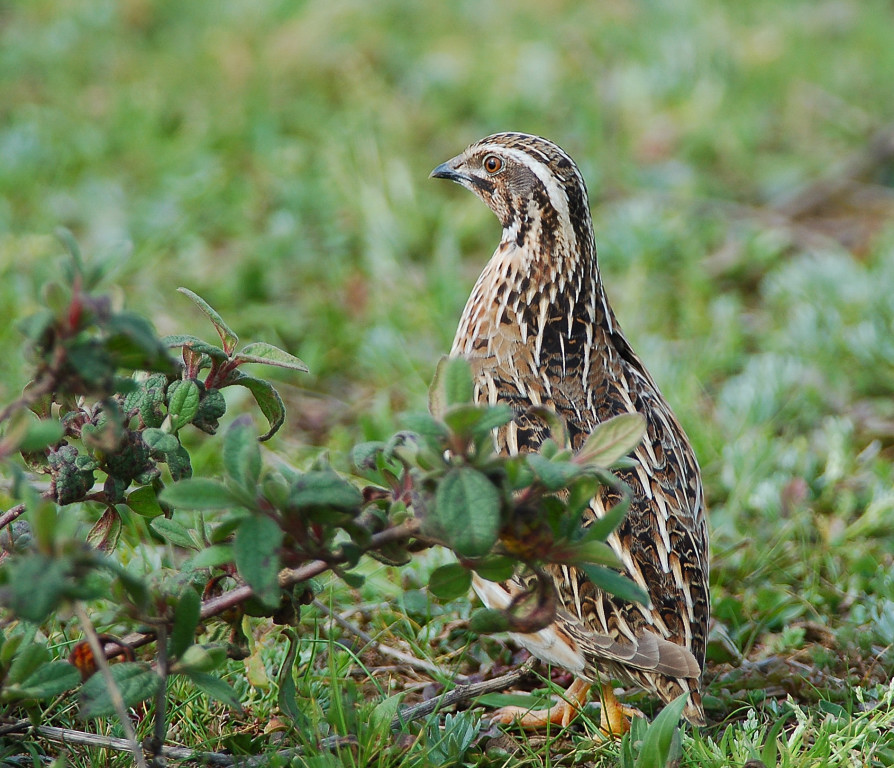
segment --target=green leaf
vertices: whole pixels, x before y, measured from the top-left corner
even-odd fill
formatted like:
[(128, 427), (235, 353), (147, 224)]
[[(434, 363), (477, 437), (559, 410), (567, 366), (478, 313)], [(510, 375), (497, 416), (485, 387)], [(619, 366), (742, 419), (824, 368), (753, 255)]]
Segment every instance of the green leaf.
[(189, 478), (165, 487), (159, 495), (159, 499), (166, 504), (176, 508), (200, 510), (210, 510), (227, 509), (240, 505), (234, 494), (221, 482), (207, 478)]
[(229, 359), (225, 351), (221, 348), (208, 343), (194, 336), (183, 334), (178, 335), (171, 335), (163, 337), (161, 341), (168, 347), (173, 348), (186, 347), (197, 353), (206, 355), (211, 358), (220, 361), (224, 361)]
[(294, 508), (309, 507), (327, 507), (350, 512), (358, 509), (363, 502), (363, 496), (358, 489), (331, 469), (308, 471), (298, 477), (293, 484), (289, 496), (289, 505)]
[(635, 763), (635, 768), (666, 768), (677, 757), (680, 746), (680, 739), (678, 729), (679, 721), (687, 700), (688, 694), (683, 694), (675, 699), (663, 709), (648, 727), (638, 756)]
[(107, 508), (88, 533), (86, 539), (87, 543), (96, 549), (106, 552), (112, 552), (116, 547), (122, 531), (122, 523), (120, 514), (116, 508)]
[(42, 309), (16, 322), (17, 328), (26, 338), (32, 344), (38, 342), (48, 329), (52, 327), (56, 320), (55, 313), (49, 309)]
[(59, 511), (55, 503), (41, 498), (28, 486), (31, 496), (25, 500), (27, 507), (25, 515), (39, 549), (43, 552), (48, 552), (54, 550), (54, 543), (61, 527), (59, 523)]
[(586, 529), (586, 538), (591, 540), (591, 538), (605, 541), (608, 537), (620, 524), (624, 518), (630, 506), (630, 500), (629, 496), (617, 503), (606, 513), (604, 517), (595, 519), (590, 523)]
[(230, 426), (225, 435), (223, 449), (223, 463), (229, 477), (234, 483), (252, 494), (256, 493), (256, 488), (259, 481), (262, 461), (257, 441), (248, 423), (241, 417)]
[[(111, 675), (124, 701), (126, 708), (153, 697), (159, 687), (160, 678), (147, 664), (134, 662), (124, 662), (110, 666)], [(85, 720), (103, 716), (115, 715), (116, 711), (104, 674), (94, 674), (83, 685), (80, 692), (80, 717)]]
[(631, 602), (637, 602), (645, 605), (649, 603), (649, 596), (642, 588), (627, 577), (613, 570), (597, 565), (585, 563), (578, 563), (577, 567), (581, 569), (596, 586), (624, 600)]
[(5, 682), (14, 683), (21, 685), (44, 665), (49, 663), (50, 657), (49, 651), (44, 645), (37, 643), (29, 643), (22, 646), (14, 657), (7, 673)]
[(410, 413), (401, 415), (400, 420), (403, 426), (408, 430), (417, 434), (431, 444), (437, 446), (441, 446), (449, 436), (449, 432), (444, 424), (427, 413)]
[[(76, 336), (74, 341), (70, 341), (67, 345), (67, 358), (71, 367), (83, 381), (88, 388), (103, 390), (108, 387), (116, 367), (109, 353), (99, 340), (82, 336)], [(82, 386), (73, 384), (76, 388), (76, 394), (83, 393)]]
[(81, 251), (76, 239), (71, 231), (66, 227), (57, 227), (54, 232), (55, 236), (62, 244), (71, 257), (71, 264), (65, 264), (64, 272), (69, 280), (73, 281), (75, 277), (84, 278), (86, 270)]
[(150, 521), (149, 526), (159, 535), (167, 541), (176, 546), (189, 549), (199, 549), (196, 543), (190, 535), (188, 529), (181, 524), (171, 519), (163, 517), (156, 517)]
[(594, 564), (608, 566), (615, 568), (621, 567), (621, 562), (610, 546), (603, 541), (596, 539), (577, 542), (566, 547), (561, 547), (558, 553), (554, 549), (550, 554), (550, 561), (565, 563), (576, 566), (582, 564)]
[(201, 691), (213, 699), (218, 701), (238, 711), (241, 711), (241, 704), (238, 696), (231, 686), (221, 679), (211, 674), (199, 672), (190, 671), (185, 674)]
[(236, 532), (234, 548), (235, 561), (239, 573), (252, 588), (259, 599), (268, 606), (274, 607), (279, 605), (280, 595), (278, 576), (281, 565), (278, 551), (283, 539), (283, 532), (276, 522), (268, 517), (252, 516), (243, 520)]
[(450, 405), (471, 403), (473, 396), (473, 385), (469, 363), (463, 358), (445, 356), (440, 359), (432, 382), (429, 389), (429, 410), (436, 419), (442, 419)]
[(143, 442), (148, 446), (151, 453), (156, 456), (161, 456), (175, 451), (179, 448), (180, 444), (178, 439), (175, 435), (158, 428), (145, 428), (142, 433)]
[(368, 470), (376, 468), (376, 457), (385, 449), (385, 443), (381, 441), (370, 441), (360, 443), (354, 446), (351, 451), (351, 463), (355, 468)]
[(147, 485), (137, 488), (126, 496), (126, 504), (131, 510), (142, 517), (153, 518), (163, 514), (164, 512), (158, 501), (155, 489), (152, 485)]
[(171, 420), (171, 429), (175, 432), (191, 422), (198, 412), (200, 401), (200, 392), (197, 384), (192, 378), (173, 382), (168, 389), (168, 414)]
[(298, 703), (293, 671), (297, 654), (301, 644), (297, 635), (292, 629), (286, 628), (283, 632), (287, 639), (287, 652), (278, 673), (278, 692), (277, 701), (280, 711), (288, 717), (296, 728), (305, 728), (310, 727), (310, 722)]
[[(540, 420), (548, 427), (550, 436), (547, 440), (555, 446), (564, 446), (568, 444), (568, 440), (567, 427), (565, 421), (554, 410), (547, 406), (540, 405), (531, 407), (526, 409), (525, 414), (529, 419), (536, 418)], [(546, 456), (546, 441), (541, 447), (540, 452)]]
[(181, 444), (176, 450), (166, 454), (165, 457), (172, 479), (177, 483), (192, 477), (192, 470), (190, 456), (187, 450)]
[(386, 729), (388, 728), (398, 715), (401, 703), (405, 697), (405, 693), (401, 692), (390, 696), (384, 699), (377, 704), (370, 713), (369, 721), (374, 732), (387, 733)]
[(221, 338), (224, 350), (227, 355), (231, 355), (238, 342), (238, 337), (227, 325), (217, 311), (212, 308), (206, 301), (190, 290), (181, 286), (177, 290), (192, 300), (200, 310), (206, 314), (216, 329)]
[(175, 672), (188, 674), (193, 672), (205, 673), (221, 667), (226, 661), (227, 656), (226, 647), (211, 645), (197, 645), (193, 644), (184, 650), (175, 667)]
[(139, 611), (143, 611), (148, 603), (149, 597), (149, 592), (145, 582), (142, 578), (127, 570), (122, 564), (115, 560), (110, 558), (104, 558), (101, 563), (103, 567), (107, 569), (116, 575), (128, 596)]
[(234, 557), (232, 545), (226, 544), (217, 544), (201, 550), (183, 563), (181, 569), (184, 571), (197, 570), (204, 568), (218, 567), (233, 561)]
[(451, 600), (468, 594), (472, 580), (471, 572), (458, 563), (450, 563), (436, 569), (430, 574), (428, 586), (430, 593), (442, 600)]
[(792, 714), (791, 709), (780, 716), (768, 732), (764, 741), (764, 745), (761, 751), (761, 760), (768, 766), (775, 766), (778, 762), (778, 739), (780, 734), (786, 723), (790, 718)]
[(263, 342), (257, 342), (245, 346), (241, 351), (234, 355), (234, 359), (240, 362), (253, 363), (261, 363), (303, 372), (307, 372), (308, 368), (305, 363), (298, 358), (273, 345)]
[(469, 403), (450, 406), (444, 416), (444, 421), (452, 432), (466, 439), (470, 436), (474, 436), (478, 438), (489, 438), (493, 429), (501, 427), (512, 420), (514, 414), (510, 406), (502, 405), (491, 407), (484, 407)]
[(501, 555), (493, 555), (484, 558), (474, 564), (474, 570), (480, 577), (490, 581), (499, 582), (505, 581), (513, 576), (515, 569), (515, 562), (512, 558)]
[(568, 486), (568, 494), (566, 503), (567, 511), (569, 516), (579, 520), (584, 516), (584, 512), (588, 508), (601, 485), (597, 478), (589, 474), (584, 474), (578, 478)]
[(468, 625), (469, 630), (478, 634), (482, 634), (503, 632), (508, 630), (510, 625), (507, 617), (501, 612), (497, 610), (486, 608), (479, 608), (474, 611), (470, 617)]
[(607, 468), (636, 448), (642, 440), (646, 430), (646, 422), (644, 416), (638, 413), (628, 413), (616, 416), (598, 425), (592, 432), (575, 456), (575, 461), (585, 466)]
[(499, 404), (478, 409), (482, 412), (474, 427), (475, 434), (489, 434), (492, 430), (503, 426), (511, 421), (514, 416), (514, 411), (510, 406), (503, 404)]
[(21, 452), (28, 453), (40, 451), (50, 445), (55, 445), (62, 439), (64, 432), (63, 424), (54, 420), (38, 420), (28, 424), (24, 434), (16, 447)]
[(526, 455), (528, 465), (545, 488), (552, 491), (564, 488), (572, 482), (581, 473), (582, 469), (579, 465), (569, 461), (551, 460), (545, 458), (539, 454), (532, 453)]
[(14, 685), (7, 685), (3, 691), (4, 698), (23, 699), (45, 699), (57, 696), (78, 686), (80, 682), (80, 674), (76, 668), (66, 661), (59, 660), (45, 663), (23, 681)]
[(473, 383), (469, 362), (462, 358), (449, 358), (444, 370), (444, 391), (448, 406), (463, 404), (471, 402), (473, 397)]
[(485, 414), (484, 409), (472, 403), (461, 403), (463, 404), (449, 406), (443, 416), (444, 422), (453, 433), (463, 437), (468, 437), (475, 429), (479, 422)]
[(156, 335), (155, 330), (147, 319), (137, 314), (124, 311), (111, 315), (105, 324), (108, 335), (105, 341), (105, 347), (113, 356), (118, 366), (136, 370), (148, 370), (174, 373), (177, 364), (169, 354), (166, 347)]
[(497, 489), (485, 475), (471, 467), (462, 466), (451, 468), (438, 485), (436, 492), (435, 507), (438, 528), (443, 531), (450, 546), (459, 554), (465, 557), (479, 557), (488, 553), (496, 540), (500, 524), (500, 496)]
[(168, 654), (173, 658), (179, 658), (194, 643), (196, 630), (200, 619), (200, 598), (197, 592), (188, 585), (182, 592), (174, 610), (173, 623), (169, 639)]
[(345, 584), (354, 589), (359, 589), (366, 582), (366, 577), (359, 573), (353, 572), (341, 571), (341, 577)]
[(5, 585), (9, 592), (5, 597), (4, 603), (20, 618), (30, 622), (40, 623), (56, 608), (70, 590), (69, 576), (72, 564), (68, 558), (52, 557), (37, 553), (15, 559), (15, 568), (11, 569), (9, 585)]
[(269, 424), (269, 430), (259, 438), (262, 442), (268, 440), (280, 429), (285, 419), (285, 407), (281, 397), (278, 392), (269, 382), (248, 376), (237, 370), (227, 382), (227, 385), (237, 385), (245, 387), (251, 392), (259, 407)]

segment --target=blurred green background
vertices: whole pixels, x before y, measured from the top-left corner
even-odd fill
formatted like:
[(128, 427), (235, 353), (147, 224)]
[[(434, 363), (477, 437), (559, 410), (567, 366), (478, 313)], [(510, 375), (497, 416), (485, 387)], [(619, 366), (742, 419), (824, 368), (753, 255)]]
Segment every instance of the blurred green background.
[(307, 361), (310, 375), (263, 372), (279, 380), (290, 414), (272, 448), (293, 461), (326, 446), (338, 457), (355, 441), (390, 434), (401, 410), (422, 408), (437, 358), (447, 351), (468, 292), (500, 237), (497, 221), (473, 195), (427, 178), (430, 169), (486, 134), (507, 129), (538, 133), (557, 141), (577, 160), (589, 185), (603, 275), (620, 322), (688, 429), (703, 465), (714, 530), (716, 615), (741, 651), (809, 644), (811, 621), (830, 626), (851, 660), (888, 651), (878, 675), (887, 675), (894, 629), (892, 446), (894, 442), (894, 165), (888, 124), (893, 120), (894, 25), (891, 2), (876, 0), (722, 3), (706, 0), (569, 2), (542, 0), (221, 2), (32, 0), (0, 3), (0, 336), (2, 397), (13, 398), (28, 378), (14, 321), (40, 305), (42, 287), (58, 270), (61, 247), (52, 232), (67, 226), (91, 261), (108, 264), (110, 290), (130, 307), (151, 317), (161, 333), (185, 332), (211, 338), (214, 331), (175, 288), (186, 285), (213, 304), (245, 341), (270, 340)]

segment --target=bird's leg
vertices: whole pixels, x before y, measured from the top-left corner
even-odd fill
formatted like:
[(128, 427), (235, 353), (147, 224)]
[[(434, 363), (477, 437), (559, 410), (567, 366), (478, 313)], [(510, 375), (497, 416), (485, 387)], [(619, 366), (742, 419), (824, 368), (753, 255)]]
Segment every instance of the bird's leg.
[(611, 684), (603, 684), (601, 688), (601, 703), (600, 730), (607, 739), (619, 738), (630, 730), (630, 721), (626, 718), (637, 716), (644, 717), (643, 713), (637, 709), (621, 704), (615, 695)]
[(560, 701), (550, 708), (538, 710), (531, 710), (516, 706), (508, 706), (495, 711), (491, 717), (491, 722), (497, 722), (506, 724), (515, 723), (524, 728), (536, 729), (544, 727), (548, 724), (552, 724), (566, 727), (579, 712), (586, 702), (591, 684), (577, 678), (568, 688)]

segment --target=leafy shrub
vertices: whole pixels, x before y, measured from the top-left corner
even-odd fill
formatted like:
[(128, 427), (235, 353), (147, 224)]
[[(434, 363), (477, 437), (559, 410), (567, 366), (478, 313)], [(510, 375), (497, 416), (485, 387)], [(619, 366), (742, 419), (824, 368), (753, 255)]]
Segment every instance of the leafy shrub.
[[(472, 381), (465, 361), (443, 359), (431, 387), (430, 413), (407, 416), (406, 429), (386, 441), (356, 445), (351, 458), (363, 488), (321, 459), (305, 470), (266, 465), (259, 446), (284, 425), (284, 403), (271, 383), (244, 373), (243, 366), (254, 362), (306, 371), (301, 360), (271, 345), (257, 342), (238, 349), (238, 337), (211, 306), (191, 291), (180, 289), (210, 320), (219, 335), (219, 346), (186, 334), (158, 338), (147, 319), (111, 307), (73, 247), (63, 280), (47, 288), (47, 308), (21, 323), (35, 374), (22, 396), (0, 413), (5, 428), (0, 453), (10, 493), (20, 501), (2, 516), (5, 549), (0, 562), (0, 602), (7, 610), (7, 633), (0, 649), (0, 700), (40, 713), (40, 703), (76, 694), (82, 718), (116, 715), (155, 696), (156, 742), (165, 735), (164, 692), (171, 676), (182, 676), (209, 695), (236, 709), (240, 698), (218, 675), (230, 649), (226, 643), (196, 643), (200, 622), (221, 621), (235, 626), (245, 617), (267, 617), (286, 627), (292, 657), (302, 638), (294, 632), (302, 606), (314, 597), (314, 577), (329, 570), (353, 587), (364, 581), (355, 567), (365, 555), (398, 567), (409, 563), (417, 551), (436, 545), (453, 550), (458, 561), (433, 570), (428, 589), (445, 600), (468, 592), (473, 574), (498, 582), (519, 574), (530, 586), (504, 610), (478, 609), (468, 624), (473, 631), (535, 631), (553, 620), (556, 594), (542, 566), (564, 562), (584, 569), (595, 584), (631, 600), (645, 600), (643, 592), (619, 573), (620, 564), (605, 540), (626, 513), (625, 500), (586, 529), (581, 514), (601, 482), (613, 484), (623, 500), (627, 494), (607, 468), (621, 461), (642, 437), (643, 419), (634, 413), (601, 425), (575, 455), (564, 448), (559, 420), (544, 412), (555, 436), (537, 453), (497, 456), (491, 433), (513, 419), (510, 408), (472, 405)], [(228, 407), (221, 391), (234, 385), (249, 389), (269, 426), (258, 439), (246, 417), (234, 419), (220, 442), (221, 476), (196, 476), (181, 434), (189, 427), (214, 436)], [(86, 636), (66, 660), (56, 658), (37, 628), (74, 605)], [(146, 549), (168, 545), (182, 552), (179, 568), (155, 571), (118, 553), (125, 529)], [(103, 620), (130, 632), (124, 637), (96, 634), (83, 605), (112, 595), (114, 608)], [(280, 682), (280, 710), (295, 728), (307, 726), (285, 666)], [(445, 755), (460, 754), (471, 741), (465, 719), (461, 737), (444, 740)], [(181, 512), (197, 511), (189, 525)], [(110, 667), (106, 658), (123, 657)]]

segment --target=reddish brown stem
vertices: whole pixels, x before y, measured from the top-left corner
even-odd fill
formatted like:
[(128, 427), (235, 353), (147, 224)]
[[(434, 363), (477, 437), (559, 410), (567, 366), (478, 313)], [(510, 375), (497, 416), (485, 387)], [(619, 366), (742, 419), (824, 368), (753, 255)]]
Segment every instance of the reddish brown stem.
[(19, 504), (13, 507), (12, 507), (0, 516), (0, 531), (21, 516), (26, 510), (25, 504)]
[[(246, 601), (255, 594), (249, 585), (241, 585), (221, 595), (207, 599), (202, 603), (200, 616), (205, 619), (218, 615)], [(328, 570), (338, 562), (343, 562), (344, 558), (336, 558), (336, 562), (328, 562), (321, 560), (315, 560), (294, 569), (285, 569), (279, 573), (279, 585), (284, 588), (303, 582)], [(411, 519), (400, 525), (390, 528), (372, 536), (367, 550), (375, 549), (391, 542), (417, 536), (419, 531), (419, 520)], [(132, 648), (140, 647), (154, 641), (156, 636), (154, 632), (134, 633), (123, 638), (122, 643)], [(108, 644), (105, 650), (108, 658), (120, 652), (117, 646)]]

